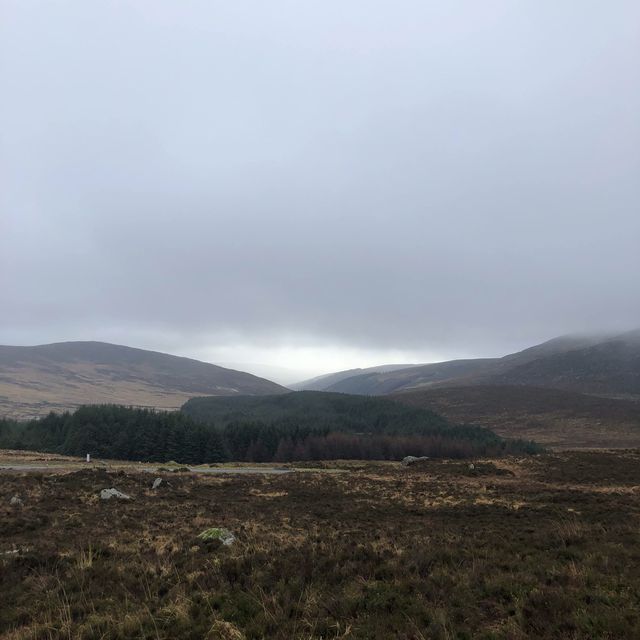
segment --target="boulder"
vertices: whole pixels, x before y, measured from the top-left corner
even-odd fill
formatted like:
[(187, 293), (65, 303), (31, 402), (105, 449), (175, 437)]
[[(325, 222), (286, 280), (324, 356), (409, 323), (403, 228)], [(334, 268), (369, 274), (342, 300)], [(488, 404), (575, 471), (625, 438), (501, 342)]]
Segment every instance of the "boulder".
[(109, 500), (113, 498), (124, 500), (130, 500), (131, 497), (121, 492), (114, 488), (107, 489), (102, 489), (100, 493), (100, 498), (103, 500)]
[(10, 505), (14, 507), (19, 507), (23, 506), (23, 502), (19, 495), (15, 494), (10, 500)]
[(414, 456), (406, 456), (402, 461), (402, 465), (408, 466), (415, 463), (420, 461), (429, 460), (429, 456), (422, 456), (418, 457)]
[(219, 540), (223, 545), (228, 546), (232, 545), (236, 539), (232, 532), (225, 528), (214, 527), (205, 530), (198, 535), (198, 538), (206, 542), (211, 542), (217, 540)]

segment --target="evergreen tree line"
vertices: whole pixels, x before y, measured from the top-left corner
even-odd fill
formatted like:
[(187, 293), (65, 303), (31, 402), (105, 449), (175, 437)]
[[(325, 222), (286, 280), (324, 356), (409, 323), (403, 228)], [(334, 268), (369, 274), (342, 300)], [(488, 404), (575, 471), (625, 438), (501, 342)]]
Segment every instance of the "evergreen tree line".
[(400, 459), (407, 455), (460, 458), (483, 455), (498, 455), (511, 452), (534, 452), (535, 445), (517, 441), (506, 441), (487, 429), (471, 426), (424, 425), (422, 429), (412, 426), (412, 432), (405, 434), (377, 432), (359, 433), (336, 430), (335, 425), (301, 425), (295, 420), (282, 419), (277, 421), (234, 421), (221, 426), (198, 422), (182, 412), (165, 412), (108, 405), (82, 407), (73, 413), (51, 414), (43, 418), (26, 422), (0, 420), (0, 448), (36, 450), (78, 456), (88, 453), (97, 458), (103, 458), (163, 462), (173, 460), (187, 464), (211, 463), (229, 461), (280, 462), (338, 459)]

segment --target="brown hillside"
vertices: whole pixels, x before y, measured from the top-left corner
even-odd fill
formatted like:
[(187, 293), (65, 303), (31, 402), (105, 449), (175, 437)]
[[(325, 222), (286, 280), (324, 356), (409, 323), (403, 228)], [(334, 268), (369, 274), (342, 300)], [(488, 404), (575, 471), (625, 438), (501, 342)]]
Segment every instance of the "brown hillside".
[(30, 347), (0, 346), (0, 416), (27, 418), (43, 415), (51, 411), (73, 409), (83, 404), (111, 403), (167, 409), (177, 409), (192, 396), (209, 395), (260, 395), (286, 392), (285, 388), (270, 381), (245, 373), (194, 360), (151, 351), (97, 342), (70, 342)]
[[(321, 390), (368, 395), (382, 395), (435, 387), (458, 387), (466, 385), (519, 385), (571, 391), (578, 393), (634, 400), (640, 400), (640, 329), (615, 336), (564, 336), (501, 358), (457, 360), (383, 371), (372, 371), (344, 377), (341, 372), (338, 381)], [(324, 380), (330, 380), (336, 376), (325, 376)]]
[(566, 391), (526, 386), (504, 385), (480, 385), (472, 386), (423, 389), (394, 394), (391, 398), (409, 405), (431, 409), (456, 422), (481, 424), (490, 428), (501, 436), (531, 439), (547, 446), (567, 448), (618, 447), (640, 447), (640, 403), (629, 400), (617, 400), (597, 397)]

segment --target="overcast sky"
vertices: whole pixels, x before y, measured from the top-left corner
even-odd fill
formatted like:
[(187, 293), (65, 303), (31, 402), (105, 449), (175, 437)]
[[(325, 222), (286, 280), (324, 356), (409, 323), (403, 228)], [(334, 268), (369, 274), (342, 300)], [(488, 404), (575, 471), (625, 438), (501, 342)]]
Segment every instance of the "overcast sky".
[(227, 363), (265, 363), (309, 374), (383, 362), (425, 362), (463, 356), (500, 355), (562, 333), (640, 327), (640, 4), (636, 0), (496, 1), (256, 0), (0, 1), (0, 344), (36, 344), (61, 340), (100, 339)]

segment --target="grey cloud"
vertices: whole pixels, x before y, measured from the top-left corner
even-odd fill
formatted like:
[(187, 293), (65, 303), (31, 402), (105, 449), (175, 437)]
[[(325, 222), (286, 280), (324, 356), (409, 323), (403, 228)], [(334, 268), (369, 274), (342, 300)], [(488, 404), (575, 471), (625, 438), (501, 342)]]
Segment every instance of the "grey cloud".
[(79, 335), (137, 337), (146, 329), (158, 345), (175, 340), (192, 351), (224, 336), (264, 345), (289, 339), (362, 348), (495, 354), (564, 332), (636, 326), (640, 315), (640, 127), (639, 42), (640, 9), (636, 3), (398, 2), (243, 2), (30, 3), (4, 0), (0, 28), (0, 125), (2, 296), (6, 311), (0, 321), (0, 342), (41, 342)]

